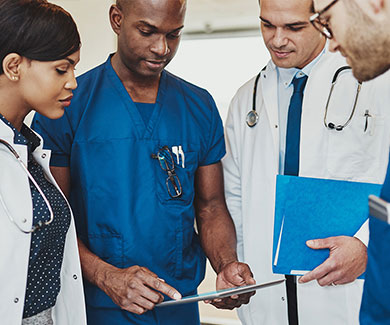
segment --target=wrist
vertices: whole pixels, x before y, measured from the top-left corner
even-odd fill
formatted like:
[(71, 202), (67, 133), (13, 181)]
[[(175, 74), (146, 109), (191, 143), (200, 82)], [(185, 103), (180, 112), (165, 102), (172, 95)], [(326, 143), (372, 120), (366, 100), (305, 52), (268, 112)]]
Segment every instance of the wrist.
[(216, 273), (218, 274), (223, 270), (229, 265), (233, 263), (238, 262), (237, 258), (232, 258), (228, 259), (222, 260), (218, 263)]
[(92, 278), (90, 282), (97, 286), (101, 289), (104, 290), (106, 280), (109, 278), (108, 273), (114, 269), (115, 269), (115, 267), (99, 259), (98, 259), (94, 261), (94, 270)]

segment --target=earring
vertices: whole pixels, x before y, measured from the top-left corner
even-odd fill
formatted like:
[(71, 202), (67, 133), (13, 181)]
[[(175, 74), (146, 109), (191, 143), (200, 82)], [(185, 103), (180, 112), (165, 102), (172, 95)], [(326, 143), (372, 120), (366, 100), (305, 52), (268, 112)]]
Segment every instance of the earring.
[(11, 78), (11, 80), (15, 81), (19, 80), (19, 77), (13, 75)]

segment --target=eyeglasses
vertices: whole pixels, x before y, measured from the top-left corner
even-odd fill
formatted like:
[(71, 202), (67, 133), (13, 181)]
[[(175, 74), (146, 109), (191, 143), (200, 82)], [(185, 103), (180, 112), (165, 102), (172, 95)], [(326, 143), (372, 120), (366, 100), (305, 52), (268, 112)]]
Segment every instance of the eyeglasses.
[(325, 8), (311, 16), (309, 19), (311, 23), (314, 27), (315, 28), (328, 39), (332, 39), (333, 38), (333, 34), (329, 26), (329, 24), (327, 20), (323, 18), (321, 18), (321, 14), (322, 15), (338, 2), (338, 0), (333, 0), (332, 2), (328, 4)]
[(20, 158), (20, 157), (16, 151), (9, 143), (2, 139), (0, 139), (0, 143), (4, 145), (15, 157), (24, 171), (27, 175), (29, 179), (34, 185), (42, 197), (49, 211), (50, 217), (46, 222), (40, 221), (35, 225), (33, 225), (31, 229), (27, 231), (21, 228), (12, 216), (9, 211), (1, 195), (0, 196), (0, 202), (9, 218), (11, 222), (13, 222), (18, 228), (22, 232), (27, 234), (32, 233), (52, 223), (54, 219), (54, 214), (51, 206), (47, 198), (40, 187), (35, 180), (29, 171), (27, 167)]
[(166, 180), (166, 185), (168, 193), (171, 198), (179, 198), (182, 194), (182, 187), (179, 179), (175, 171), (175, 166), (173, 157), (171, 152), (168, 146), (164, 146), (158, 150), (157, 154), (152, 154), (151, 157), (158, 160), (161, 168), (163, 170), (167, 173), (168, 176)]

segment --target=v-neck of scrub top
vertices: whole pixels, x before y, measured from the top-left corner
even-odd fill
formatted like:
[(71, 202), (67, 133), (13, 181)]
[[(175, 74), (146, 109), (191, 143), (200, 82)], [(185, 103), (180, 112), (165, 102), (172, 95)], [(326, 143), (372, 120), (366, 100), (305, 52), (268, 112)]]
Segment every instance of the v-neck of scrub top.
[(154, 111), (155, 103), (145, 103), (135, 102), (135, 104), (144, 122), (145, 126), (149, 125), (148, 124), (149, 119), (150, 120), (152, 115)]
[(160, 117), (165, 96), (167, 87), (166, 74), (165, 70), (162, 71), (160, 79), (158, 92), (156, 100), (153, 111), (149, 119), (148, 123), (144, 123), (144, 121), (136, 105), (127, 91), (125, 87), (113, 68), (111, 62), (111, 55), (106, 63), (106, 67), (108, 74), (125, 106), (130, 117), (136, 129), (138, 137), (142, 139), (147, 139), (151, 137), (158, 121)]

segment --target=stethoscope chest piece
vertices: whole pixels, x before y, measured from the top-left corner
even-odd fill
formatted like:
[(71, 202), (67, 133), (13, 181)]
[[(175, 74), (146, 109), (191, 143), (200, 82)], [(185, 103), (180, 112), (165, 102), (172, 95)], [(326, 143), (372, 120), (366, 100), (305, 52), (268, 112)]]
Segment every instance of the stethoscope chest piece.
[(249, 111), (246, 117), (246, 122), (249, 127), (254, 127), (257, 123), (259, 119), (259, 115), (258, 114), (255, 110), (250, 110), (252, 111)]

